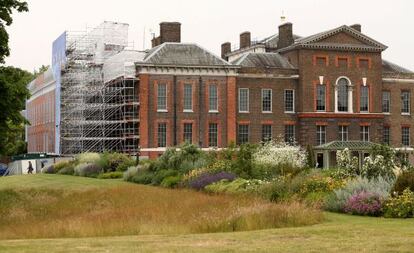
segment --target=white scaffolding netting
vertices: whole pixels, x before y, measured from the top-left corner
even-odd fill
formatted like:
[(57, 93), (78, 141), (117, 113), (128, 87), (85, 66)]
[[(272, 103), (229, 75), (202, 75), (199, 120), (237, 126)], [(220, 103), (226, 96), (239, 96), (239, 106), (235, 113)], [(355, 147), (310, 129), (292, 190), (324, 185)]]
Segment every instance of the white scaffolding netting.
[(104, 82), (107, 82), (123, 76), (123, 77), (128, 78), (134, 78), (136, 74), (135, 62), (143, 60), (146, 54), (145, 52), (130, 50), (124, 50), (106, 60), (103, 66), (103, 70)]

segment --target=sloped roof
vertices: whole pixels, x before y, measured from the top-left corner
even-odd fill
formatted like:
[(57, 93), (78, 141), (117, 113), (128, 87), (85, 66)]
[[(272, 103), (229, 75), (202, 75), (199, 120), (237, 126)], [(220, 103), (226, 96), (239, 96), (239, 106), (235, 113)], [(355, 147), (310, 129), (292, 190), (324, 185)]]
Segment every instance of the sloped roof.
[(243, 55), (237, 59), (230, 63), (244, 67), (271, 67), (275, 68), (294, 69), (294, 67), (282, 56), (278, 53), (256, 53), (250, 52)]
[(374, 144), (375, 146), (375, 144), (371, 142), (359, 141), (331, 141), (333, 142), (326, 143), (315, 147), (314, 149), (317, 150), (342, 150), (346, 148), (350, 150), (362, 151), (369, 150), (371, 149)]
[(214, 54), (196, 44), (184, 43), (178, 43), (168, 42), (160, 45), (149, 50), (146, 56), (142, 61), (137, 63), (142, 63), (164, 65), (173, 65), (196, 66), (226, 66), (230, 65), (230, 64)]
[[(264, 44), (269, 47), (273, 48), (277, 48), (277, 46), (279, 38), (279, 34), (274, 34), (262, 40), (258, 41), (258, 43)], [(296, 40), (301, 38), (301, 36), (293, 34), (293, 38), (296, 42)]]
[(410, 74), (414, 74), (414, 72), (410, 70), (409, 70), (391, 62), (386, 60), (382, 60), (382, 64), (383, 72), (392, 73), (397, 73)]
[[(279, 51), (285, 51), (296, 48), (326, 48), (344, 50), (350, 49), (354, 50), (375, 51), (381, 51), (386, 50), (387, 46), (346, 25), (342, 25), (342, 26), (329, 30), (309, 36), (297, 39), (295, 41), (291, 46), (282, 49)], [(356, 44), (336, 43), (332, 43), (320, 42), (323, 40), (331, 36), (341, 33), (342, 32), (346, 33), (355, 38), (365, 43), (365, 45)]]

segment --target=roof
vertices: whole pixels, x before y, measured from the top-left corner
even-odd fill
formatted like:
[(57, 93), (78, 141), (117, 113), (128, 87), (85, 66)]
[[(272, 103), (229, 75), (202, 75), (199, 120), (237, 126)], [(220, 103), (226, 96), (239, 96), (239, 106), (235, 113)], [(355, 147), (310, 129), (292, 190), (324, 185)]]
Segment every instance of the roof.
[(163, 65), (173, 65), (196, 66), (229, 66), (230, 64), (222, 59), (216, 55), (196, 44), (188, 43), (179, 43), (167, 42), (153, 48), (148, 51), (146, 56), (142, 61), (137, 63), (143, 63)]
[(277, 68), (294, 69), (294, 67), (282, 56), (278, 53), (258, 53), (248, 52), (250, 53), (246, 53), (237, 59), (230, 63), (244, 67), (268, 67)]
[[(262, 40), (258, 41), (258, 43), (264, 44), (268, 47), (275, 48), (277, 48), (277, 46), (279, 38), (279, 34), (274, 34)], [(293, 34), (293, 38), (296, 42), (296, 40), (301, 38), (301, 36)]]
[[(352, 49), (352, 50), (375, 51), (381, 51), (386, 50), (387, 46), (350, 27), (346, 25), (342, 25), (342, 26), (306, 37), (296, 39), (292, 45), (282, 49), (279, 51), (286, 51), (291, 49), (300, 48), (325, 48), (343, 50), (347, 50)], [(328, 43), (320, 42), (327, 38), (343, 32), (346, 33), (360, 41), (365, 44), (355, 44), (333, 43)]]
[(414, 72), (405, 68), (402, 67), (398, 65), (393, 63), (386, 60), (382, 60), (382, 64), (383, 72), (401, 73), (406, 74), (414, 74)]
[(363, 151), (370, 150), (374, 144), (375, 143), (370, 142), (358, 141), (331, 141), (333, 142), (326, 143), (315, 147), (314, 149), (317, 150), (331, 150), (333, 151), (338, 150), (342, 150), (346, 148), (347, 148), (352, 151), (352, 150), (357, 151)]

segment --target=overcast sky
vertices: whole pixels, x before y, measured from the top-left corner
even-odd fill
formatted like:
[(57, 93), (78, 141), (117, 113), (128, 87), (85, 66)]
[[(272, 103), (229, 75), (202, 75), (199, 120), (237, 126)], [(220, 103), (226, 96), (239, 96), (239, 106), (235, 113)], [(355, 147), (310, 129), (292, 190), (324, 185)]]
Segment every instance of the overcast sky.
[(144, 30), (146, 30), (145, 45), (147, 49), (150, 45), (150, 29), (158, 34), (160, 21), (178, 21), (182, 23), (182, 42), (194, 42), (220, 55), (220, 44), (226, 41), (238, 43), (240, 33), (244, 31), (250, 31), (253, 38), (262, 38), (277, 33), (280, 17), (283, 11), (288, 21), (293, 22), (293, 32), (301, 36), (305, 36), (337, 27), (344, 24), (349, 25), (356, 23), (361, 23), (363, 33), (390, 47), (382, 54), (384, 58), (414, 71), (414, 1), (410, 0), (377, 1), (349, 0), (307, 0), (299, 1), (287, 0), (283, 1), (269, 0), (206, 0), (202, 1), (192, 0), (152, 0), (148, 1), (126, 0), (29, 0), (29, 13), (13, 14), (14, 22), (8, 30), (10, 35), (11, 56), (5, 60), (7, 64), (23, 68), (30, 71), (42, 65), (50, 65), (51, 61), (52, 41), (65, 30), (76, 31), (94, 27), (104, 21), (115, 21), (129, 23), (129, 39), (134, 45), (135, 49), (143, 50)]

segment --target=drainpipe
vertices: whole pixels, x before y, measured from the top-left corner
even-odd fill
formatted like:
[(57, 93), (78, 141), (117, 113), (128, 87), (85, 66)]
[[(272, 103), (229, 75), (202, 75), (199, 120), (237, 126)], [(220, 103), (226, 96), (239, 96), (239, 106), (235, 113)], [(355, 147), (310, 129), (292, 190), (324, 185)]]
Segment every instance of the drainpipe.
[(198, 96), (199, 94), (198, 102), (199, 100), (198, 117), (198, 121), (199, 143), (199, 147), (202, 148), (203, 142), (202, 130), (201, 113), (202, 113), (201, 111), (203, 99), (202, 93), (203, 89), (202, 84), (202, 78), (203, 77), (199, 76), (199, 86), (198, 84), (199, 89)]
[(174, 75), (173, 78), (173, 115), (173, 146), (177, 146), (177, 101), (176, 97), (177, 89), (177, 76)]

